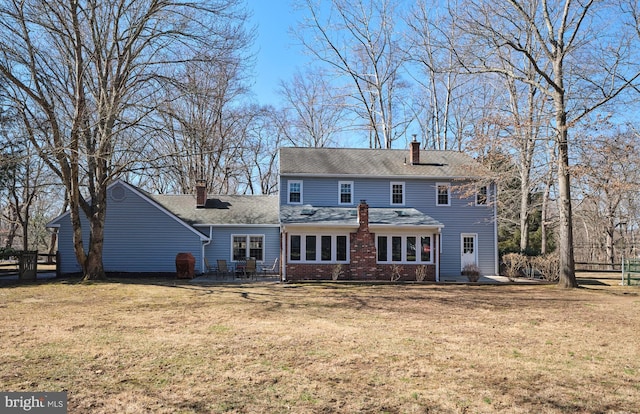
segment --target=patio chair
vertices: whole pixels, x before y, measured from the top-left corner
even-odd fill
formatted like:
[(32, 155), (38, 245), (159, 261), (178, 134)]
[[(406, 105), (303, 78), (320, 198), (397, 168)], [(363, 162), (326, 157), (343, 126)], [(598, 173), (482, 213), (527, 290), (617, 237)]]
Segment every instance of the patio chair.
[(205, 265), (207, 274), (216, 272), (216, 267), (213, 266), (209, 263), (207, 258), (205, 256), (204, 261)]
[(226, 260), (222, 259), (218, 259), (217, 264), (216, 275), (219, 276), (225, 277), (230, 274), (227, 264)]
[(273, 264), (269, 267), (267, 267), (263, 266), (261, 270), (264, 276), (271, 275), (275, 275), (279, 273), (278, 270), (278, 258), (276, 258)]
[(246, 262), (244, 269), (244, 273), (245, 277), (250, 278), (248, 277), (253, 277), (255, 278), (257, 274), (257, 270), (256, 259), (254, 258), (248, 258), (247, 257)]

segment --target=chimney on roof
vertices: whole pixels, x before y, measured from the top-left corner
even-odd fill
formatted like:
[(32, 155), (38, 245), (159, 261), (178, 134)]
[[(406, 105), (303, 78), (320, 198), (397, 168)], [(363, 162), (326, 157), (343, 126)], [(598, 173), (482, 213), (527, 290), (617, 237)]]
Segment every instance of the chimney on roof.
[(420, 163), (420, 143), (417, 141), (415, 133), (413, 136), (413, 140), (410, 144), (410, 164), (412, 165), (416, 165)]
[(196, 191), (196, 206), (197, 208), (201, 208), (205, 207), (206, 202), (207, 198), (206, 189), (206, 180), (202, 179), (198, 179), (197, 178), (195, 187)]
[(359, 227), (360, 230), (364, 230), (368, 231), (369, 221), (369, 207), (365, 200), (361, 200), (358, 206), (357, 215)]

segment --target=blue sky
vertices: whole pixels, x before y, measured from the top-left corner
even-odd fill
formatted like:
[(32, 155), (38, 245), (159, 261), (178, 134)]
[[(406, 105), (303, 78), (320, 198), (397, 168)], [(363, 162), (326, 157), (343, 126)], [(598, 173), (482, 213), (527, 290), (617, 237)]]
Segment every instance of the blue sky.
[(289, 32), (295, 25), (300, 13), (294, 12), (289, 0), (247, 0), (247, 5), (253, 14), (251, 23), (257, 26), (257, 38), (255, 44), (257, 52), (257, 57), (255, 69), (255, 83), (253, 90), (260, 104), (276, 104), (279, 99), (274, 91), (277, 87), (280, 80), (286, 80), (290, 79), (296, 68), (304, 64), (306, 57)]

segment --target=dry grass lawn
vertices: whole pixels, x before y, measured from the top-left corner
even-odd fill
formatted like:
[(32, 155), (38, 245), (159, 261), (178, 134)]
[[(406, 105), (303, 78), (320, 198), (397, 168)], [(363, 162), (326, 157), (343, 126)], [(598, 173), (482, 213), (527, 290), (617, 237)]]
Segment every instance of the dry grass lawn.
[(0, 336), (3, 345), (0, 360), (0, 391), (69, 391), (69, 413), (335, 413), (485, 413), (494, 412), (523, 413), (628, 413), (640, 411), (640, 291), (637, 287), (595, 286), (569, 291), (552, 286), (269, 284), (198, 286), (180, 281), (119, 281), (89, 284), (66, 281), (0, 287)]

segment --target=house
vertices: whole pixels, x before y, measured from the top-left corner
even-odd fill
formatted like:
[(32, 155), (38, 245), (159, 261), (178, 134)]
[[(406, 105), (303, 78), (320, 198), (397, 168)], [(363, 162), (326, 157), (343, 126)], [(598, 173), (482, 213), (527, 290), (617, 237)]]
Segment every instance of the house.
[[(472, 158), (459, 152), (419, 150), (419, 143), (414, 141), (408, 150), (315, 148), (280, 148), (280, 191), (278, 196), (250, 195), (219, 195), (207, 197), (204, 181), (197, 182), (195, 195), (152, 195), (119, 179), (108, 187), (108, 201), (104, 237), (103, 261), (106, 272), (125, 273), (175, 273), (175, 258), (178, 253), (189, 252), (195, 257), (195, 273), (203, 273), (206, 269), (205, 258), (211, 263), (223, 258), (232, 265), (248, 257), (255, 257), (260, 265), (269, 266), (278, 258), (282, 280), (288, 281), (335, 278), (357, 280), (417, 280), (446, 281), (447, 277), (458, 276), (466, 264), (476, 264), (485, 275), (498, 274), (497, 226), (495, 202), (496, 184), (482, 178), (488, 173)], [(74, 253), (69, 213), (65, 213), (47, 225), (58, 228), (59, 271), (63, 274), (81, 272)], [(88, 241), (88, 224), (83, 220), (84, 242)]]
[(413, 141), (409, 150), (314, 148), (281, 148), (280, 153), (280, 218), (283, 252), (283, 279), (290, 281), (308, 279), (330, 279), (334, 277), (361, 280), (416, 280), (417, 272), (426, 273), (424, 280), (443, 281), (448, 277), (459, 275), (466, 264), (476, 264), (484, 274), (498, 274), (497, 231), (494, 182), (478, 180), (488, 172), (472, 158), (457, 151), (420, 151), (418, 142)]
[[(205, 257), (213, 263), (218, 259), (225, 259), (231, 264), (248, 257), (256, 257), (259, 264), (270, 265), (279, 257), (280, 245), (278, 214), (278, 201), (276, 196), (220, 195), (207, 197), (204, 182), (198, 182), (195, 195), (152, 195), (122, 180), (117, 180), (107, 188), (108, 201), (104, 235), (103, 260), (105, 273), (160, 273), (175, 274), (176, 268), (175, 260), (178, 253), (184, 252), (191, 253), (195, 259), (195, 273), (202, 273), (206, 270)], [(59, 272), (63, 275), (82, 272), (74, 253), (70, 218), (67, 212), (46, 225), (58, 229)], [(87, 248), (89, 239), (88, 222), (83, 218), (83, 240)]]

